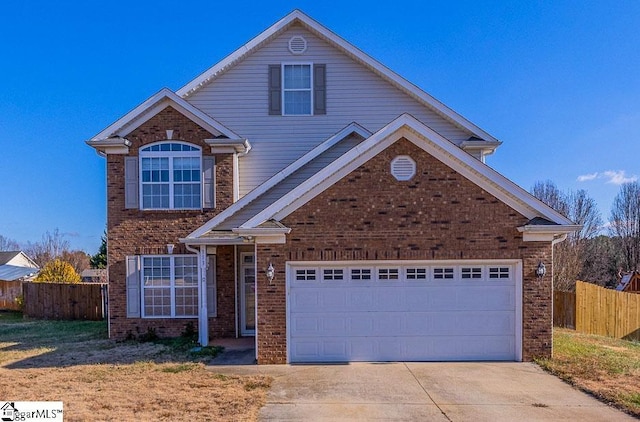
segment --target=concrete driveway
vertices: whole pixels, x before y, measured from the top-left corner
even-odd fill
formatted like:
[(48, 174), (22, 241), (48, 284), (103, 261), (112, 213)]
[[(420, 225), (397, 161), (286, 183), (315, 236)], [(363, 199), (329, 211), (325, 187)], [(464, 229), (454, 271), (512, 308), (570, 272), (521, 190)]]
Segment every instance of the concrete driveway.
[(530, 363), (357, 363), (342, 365), (312, 365), (216, 366), (210, 368), (216, 372), (231, 374), (265, 374), (273, 377), (274, 381), (265, 406), (261, 410), (260, 421), (305, 421), (314, 420), (341, 421), (364, 420), (441, 421), (615, 421), (636, 420), (627, 415), (603, 404), (590, 396), (575, 389)]

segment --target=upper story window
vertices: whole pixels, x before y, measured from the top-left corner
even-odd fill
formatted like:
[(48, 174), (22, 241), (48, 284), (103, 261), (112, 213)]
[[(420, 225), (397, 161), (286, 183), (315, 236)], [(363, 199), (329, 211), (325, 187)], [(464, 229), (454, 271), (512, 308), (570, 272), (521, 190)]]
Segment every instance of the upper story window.
[(140, 150), (140, 197), (141, 209), (202, 209), (202, 153), (200, 148), (186, 143), (170, 142), (164, 142), (145, 147)]
[(283, 88), (282, 92), (284, 109), (283, 110), (284, 115), (312, 115), (312, 73), (310, 64), (283, 64)]
[(302, 63), (284, 63), (275, 65), (269, 65), (269, 115), (298, 116), (322, 115), (326, 114), (326, 65), (322, 64)]

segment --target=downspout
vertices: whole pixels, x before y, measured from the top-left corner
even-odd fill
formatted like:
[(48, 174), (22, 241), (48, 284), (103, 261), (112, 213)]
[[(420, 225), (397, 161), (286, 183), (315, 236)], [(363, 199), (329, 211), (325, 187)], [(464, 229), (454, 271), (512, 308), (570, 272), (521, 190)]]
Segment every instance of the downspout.
[(207, 288), (206, 284), (207, 276), (207, 262), (206, 245), (201, 245), (199, 250), (192, 247), (187, 244), (185, 244), (186, 249), (191, 252), (198, 254), (199, 278), (200, 276), (198, 292), (199, 303), (198, 320), (198, 341), (201, 346), (208, 346), (209, 341), (208, 324), (207, 293)]
[(246, 138), (244, 141), (244, 146), (245, 148), (243, 152), (238, 152), (233, 154), (233, 201), (235, 204), (239, 199), (239, 159), (247, 155), (251, 151), (252, 147), (249, 141)]
[[(553, 292), (555, 289), (555, 275), (554, 246), (560, 243), (567, 239), (568, 235), (566, 232), (558, 237), (553, 239), (551, 244), (552, 246), (552, 275), (551, 273), (552, 281), (552, 302), (553, 300)], [(551, 321), (553, 322), (555, 317), (554, 314), (554, 306), (551, 306)], [(552, 355), (553, 353), (553, 341), (552, 343)], [(552, 329), (553, 331), (553, 326)]]
[[(552, 264), (554, 263), (554, 247), (555, 245), (560, 243), (567, 239), (568, 235), (566, 232), (558, 237), (553, 239), (551, 244), (552, 246)], [(555, 278), (555, 265), (552, 265), (552, 290), (554, 288)]]
[(239, 339), (239, 316), (238, 313), (239, 309), (238, 284), (238, 250), (237, 245), (234, 245), (234, 276), (235, 298), (235, 337)]

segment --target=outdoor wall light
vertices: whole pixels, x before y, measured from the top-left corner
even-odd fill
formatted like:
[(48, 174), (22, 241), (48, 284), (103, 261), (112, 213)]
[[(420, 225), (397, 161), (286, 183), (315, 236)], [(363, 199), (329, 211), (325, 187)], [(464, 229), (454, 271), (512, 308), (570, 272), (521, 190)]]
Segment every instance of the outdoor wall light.
[(272, 282), (275, 276), (275, 271), (273, 266), (271, 262), (270, 262), (268, 267), (266, 271), (266, 276), (270, 284)]
[(541, 262), (540, 261), (536, 269), (536, 276), (539, 278), (543, 278), (546, 273), (546, 269), (545, 265)]
[(167, 248), (168, 254), (173, 254), (174, 248), (174, 244), (166, 244)]

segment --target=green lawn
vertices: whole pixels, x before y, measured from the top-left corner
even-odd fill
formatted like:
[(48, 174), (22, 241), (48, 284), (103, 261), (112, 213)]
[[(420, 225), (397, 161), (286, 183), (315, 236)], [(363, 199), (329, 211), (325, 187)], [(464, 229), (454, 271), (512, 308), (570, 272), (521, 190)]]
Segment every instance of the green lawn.
[(581, 334), (572, 330), (555, 328), (553, 358), (549, 360), (543, 359), (537, 361), (544, 369), (556, 375), (579, 388), (592, 394), (605, 402), (620, 408), (635, 416), (640, 418), (640, 343), (599, 336)]

